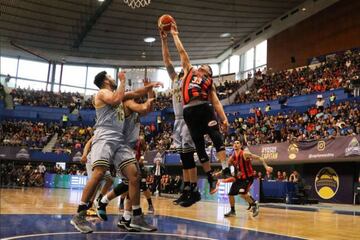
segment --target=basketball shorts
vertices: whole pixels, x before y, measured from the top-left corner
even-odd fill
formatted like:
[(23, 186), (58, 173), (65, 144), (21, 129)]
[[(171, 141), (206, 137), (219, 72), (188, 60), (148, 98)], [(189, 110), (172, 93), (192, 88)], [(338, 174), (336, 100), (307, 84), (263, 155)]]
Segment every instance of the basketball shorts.
[[(91, 158), (90, 160), (91, 156), (91, 154), (90, 152), (87, 156), (87, 158), (86, 169), (88, 178), (91, 178), (93, 167), (92, 169)], [(111, 179), (112, 178), (111, 174), (109, 170), (107, 170), (104, 176), (104, 179), (109, 179), (109, 178)]]
[(188, 128), (184, 120), (185, 119), (176, 119), (174, 124), (173, 139), (174, 144), (177, 152), (180, 153), (184, 153), (191, 152), (195, 151), (195, 145), (192, 139)]
[(239, 194), (246, 194), (249, 190), (253, 182), (253, 178), (243, 179), (239, 179), (237, 178), (232, 184), (230, 188), (228, 195), (233, 196), (235, 196)]
[(119, 146), (115, 153), (113, 161), (115, 167), (117, 172), (119, 172), (121, 176), (123, 171), (128, 165), (135, 164), (138, 166), (138, 162), (135, 158), (135, 155), (133, 150), (130, 146), (121, 144), (123, 145), (121, 145)]
[[(91, 149), (91, 160), (92, 168), (99, 166), (106, 167), (104, 168), (110, 169), (111, 162), (115, 160), (115, 155), (118, 150), (124, 143), (123, 137), (121, 133), (118, 133), (113, 130), (103, 129), (97, 129), (94, 134), (94, 138)], [(114, 162), (115, 168), (116, 166)]]

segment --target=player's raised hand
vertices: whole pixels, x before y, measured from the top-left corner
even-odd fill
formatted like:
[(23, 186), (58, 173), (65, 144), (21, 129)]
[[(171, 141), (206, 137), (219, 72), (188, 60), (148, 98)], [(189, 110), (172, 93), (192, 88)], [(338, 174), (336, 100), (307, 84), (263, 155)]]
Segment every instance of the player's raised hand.
[(144, 78), (143, 80), (143, 84), (145, 87), (149, 85), (151, 82), (149, 78)]
[(153, 88), (164, 87), (163, 83), (161, 82), (152, 82), (148, 83), (145, 87), (148, 88)]
[(223, 133), (227, 133), (229, 128), (229, 124), (227, 119), (223, 121), (222, 121), (220, 125), (221, 130)]
[(172, 23), (171, 26), (171, 30), (170, 31), (172, 35), (174, 35), (179, 34), (178, 29), (176, 23)]
[(161, 39), (166, 39), (167, 37), (167, 33), (164, 31), (160, 29), (159, 30), (159, 31)]
[(125, 73), (127, 72), (123, 71), (120, 71), (118, 74), (118, 78), (120, 79), (121, 83), (125, 83), (126, 77)]

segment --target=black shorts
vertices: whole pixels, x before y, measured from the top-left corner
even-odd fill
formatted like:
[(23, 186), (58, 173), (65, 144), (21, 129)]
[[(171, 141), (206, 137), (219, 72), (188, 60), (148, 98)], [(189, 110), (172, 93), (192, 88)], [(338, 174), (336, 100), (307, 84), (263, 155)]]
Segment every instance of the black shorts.
[(146, 179), (145, 181), (142, 180), (140, 184), (140, 190), (144, 192), (148, 189), (148, 187), (146, 183)]
[(239, 194), (246, 194), (249, 190), (253, 182), (253, 178), (249, 178), (245, 179), (236, 179), (236, 181), (232, 183), (230, 190), (228, 194), (228, 195), (233, 196), (235, 196)]
[[(189, 129), (192, 138), (196, 146), (201, 138), (202, 140), (205, 134), (209, 135), (215, 147), (218, 152), (224, 150), (225, 148), (223, 144), (223, 139), (220, 133), (219, 125), (216, 118), (214, 109), (208, 102), (203, 104), (197, 105), (184, 108), (183, 116), (184, 114), (184, 119)], [(198, 146), (197, 147), (198, 152)]]

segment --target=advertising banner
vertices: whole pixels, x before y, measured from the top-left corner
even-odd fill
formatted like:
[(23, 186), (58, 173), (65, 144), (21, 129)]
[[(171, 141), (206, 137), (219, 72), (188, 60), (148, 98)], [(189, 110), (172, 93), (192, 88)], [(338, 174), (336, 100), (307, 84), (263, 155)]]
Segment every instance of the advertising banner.
[(292, 143), (286, 142), (253, 146), (248, 147), (252, 153), (253, 153), (263, 157), (269, 161), (269, 163), (289, 163), (298, 161), (307, 162), (327, 162), (333, 159), (359, 157), (360, 155), (360, 135), (355, 136), (350, 136), (338, 137), (334, 139), (308, 141)]

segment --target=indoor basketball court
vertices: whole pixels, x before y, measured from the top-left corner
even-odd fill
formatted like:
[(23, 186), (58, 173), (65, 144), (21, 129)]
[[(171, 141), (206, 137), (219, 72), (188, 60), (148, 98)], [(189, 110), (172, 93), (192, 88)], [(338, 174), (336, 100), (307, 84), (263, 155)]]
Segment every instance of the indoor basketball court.
[[(360, 1), (336, 0), (182, 0), (1, 0), (0, 29), (1, 52), (0, 103), (0, 239), (212, 239), (360, 239), (360, 14)], [(128, 140), (133, 128), (136, 140)], [(102, 181), (112, 179), (107, 189)], [(201, 110), (200, 106), (209, 106), (209, 110)], [(135, 203), (140, 192), (140, 205)]]

